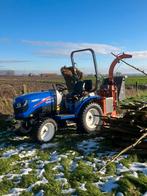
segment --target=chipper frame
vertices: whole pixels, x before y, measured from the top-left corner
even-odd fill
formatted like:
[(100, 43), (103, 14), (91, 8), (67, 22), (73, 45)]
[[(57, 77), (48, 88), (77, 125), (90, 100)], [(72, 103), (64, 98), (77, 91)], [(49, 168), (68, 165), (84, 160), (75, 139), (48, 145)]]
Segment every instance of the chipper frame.
[[(109, 100), (109, 98), (112, 98), (112, 103), (111, 101), (112, 106), (112, 110), (111, 115), (112, 117), (116, 117), (117, 115), (118, 95), (118, 88), (120, 88), (119, 85), (120, 85), (116, 77), (114, 77), (114, 69), (119, 62), (123, 59), (130, 58), (132, 57), (132, 55), (123, 53), (124, 54), (117, 55), (116, 57), (111, 64), (109, 68), (108, 77), (109, 78), (105, 78), (103, 82), (104, 86), (103, 84), (100, 89), (100, 94), (102, 97), (102, 103), (103, 113), (106, 117), (107, 113), (107, 100)], [(121, 75), (120, 79), (123, 80), (123, 78)], [(125, 90), (124, 88), (123, 90)]]

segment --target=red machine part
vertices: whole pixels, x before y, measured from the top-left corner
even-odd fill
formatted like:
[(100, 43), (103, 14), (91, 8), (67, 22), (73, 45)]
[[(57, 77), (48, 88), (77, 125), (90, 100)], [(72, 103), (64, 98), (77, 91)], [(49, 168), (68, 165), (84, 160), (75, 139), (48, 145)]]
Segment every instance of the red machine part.
[(127, 58), (131, 58), (132, 56), (133, 55), (122, 53), (124, 54), (116, 55), (115, 55), (116, 57), (111, 64), (109, 69), (108, 80), (108, 89), (100, 89), (100, 94), (102, 97), (101, 103), (100, 103), (102, 107), (103, 113), (104, 115), (108, 115), (106, 109), (106, 98), (111, 97), (113, 97), (113, 112), (111, 114), (112, 117), (116, 117), (117, 115), (117, 110), (116, 112), (117, 106), (117, 89), (116, 85), (114, 81), (114, 70), (115, 66), (119, 63), (120, 60)]
[(113, 62), (111, 64), (109, 70), (109, 77), (108, 75), (109, 79), (109, 96), (113, 97), (113, 111), (111, 115), (111, 116), (116, 117), (117, 113), (116, 111), (117, 103), (117, 88), (114, 82), (114, 77), (113, 75), (115, 66), (120, 62), (120, 60), (127, 58), (132, 58), (132, 55), (123, 53), (124, 54), (117, 55)]
[(124, 54), (117, 55), (113, 62), (111, 64), (109, 70), (109, 81), (113, 81), (113, 77), (114, 69), (116, 65), (116, 64), (120, 62), (120, 60), (127, 58), (132, 58), (132, 55), (123, 53)]

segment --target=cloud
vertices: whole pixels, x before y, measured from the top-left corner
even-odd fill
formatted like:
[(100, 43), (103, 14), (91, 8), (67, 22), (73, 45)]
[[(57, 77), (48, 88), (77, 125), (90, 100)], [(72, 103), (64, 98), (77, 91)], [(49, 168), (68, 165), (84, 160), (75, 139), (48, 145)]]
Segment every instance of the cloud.
[(42, 49), (36, 52), (33, 53), (40, 56), (53, 56), (51, 55), (60, 56), (65, 56), (69, 55), (71, 51), (86, 48), (93, 48), (96, 53), (99, 54), (109, 54), (112, 52), (120, 52), (121, 49), (117, 47), (108, 44), (90, 43), (86, 43), (62, 42), (58, 42), (40, 41), (22, 40), (22, 43), (25, 44), (33, 46), (43, 47), (47, 47), (46, 49)]
[(22, 63), (31, 62), (27, 60), (15, 60), (11, 59), (13, 60), (0, 60), (0, 64), (9, 64)]
[(133, 56), (133, 58), (142, 59), (146, 59), (147, 57), (147, 50), (143, 50), (145, 51), (131, 51), (127, 53), (134, 55)]

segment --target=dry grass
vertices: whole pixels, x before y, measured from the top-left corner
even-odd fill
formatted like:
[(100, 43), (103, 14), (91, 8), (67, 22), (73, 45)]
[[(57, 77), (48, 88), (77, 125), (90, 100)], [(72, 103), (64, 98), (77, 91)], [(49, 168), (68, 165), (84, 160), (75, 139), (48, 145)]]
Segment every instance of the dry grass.
[[(21, 76), (23, 77), (17, 76), (13, 77), (0, 77), (0, 114), (12, 114), (13, 112), (12, 103), (13, 105), (13, 99), (17, 96), (21, 94), (22, 94), (22, 92), (26, 93), (27, 92), (39, 91), (44, 90), (49, 90), (47, 89), (51, 88), (51, 84), (54, 83), (49, 79), (51, 78), (46, 77), (44, 78), (35, 76), (33, 77)], [(56, 81), (55, 77), (54, 80), (55, 81)]]
[(11, 98), (7, 98), (7, 99), (4, 97), (0, 97), (0, 114), (8, 114), (8, 115), (13, 113), (13, 106), (12, 108), (13, 99)]
[(137, 90), (136, 92), (135, 88), (131, 88), (133, 89), (126, 89), (126, 97), (137, 97), (135, 96), (139, 97), (143, 96), (147, 96), (147, 90)]

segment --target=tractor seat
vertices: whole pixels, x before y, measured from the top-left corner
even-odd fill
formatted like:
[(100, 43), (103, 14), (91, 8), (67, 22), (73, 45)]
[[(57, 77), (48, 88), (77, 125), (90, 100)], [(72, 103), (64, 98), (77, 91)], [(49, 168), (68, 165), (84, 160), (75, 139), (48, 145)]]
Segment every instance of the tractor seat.
[(71, 94), (78, 95), (79, 95), (86, 91), (87, 92), (91, 92), (92, 88), (92, 80), (85, 80), (83, 81), (78, 81), (75, 85), (73, 91), (73, 93)]
[(92, 80), (84, 80), (85, 87), (84, 85), (85, 89), (85, 91), (90, 92), (91, 92), (93, 87)]
[(75, 85), (73, 89), (73, 92), (66, 95), (66, 100), (76, 100), (81, 97), (85, 95), (86, 95), (92, 91), (92, 80), (85, 80), (83, 81), (78, 81)]

